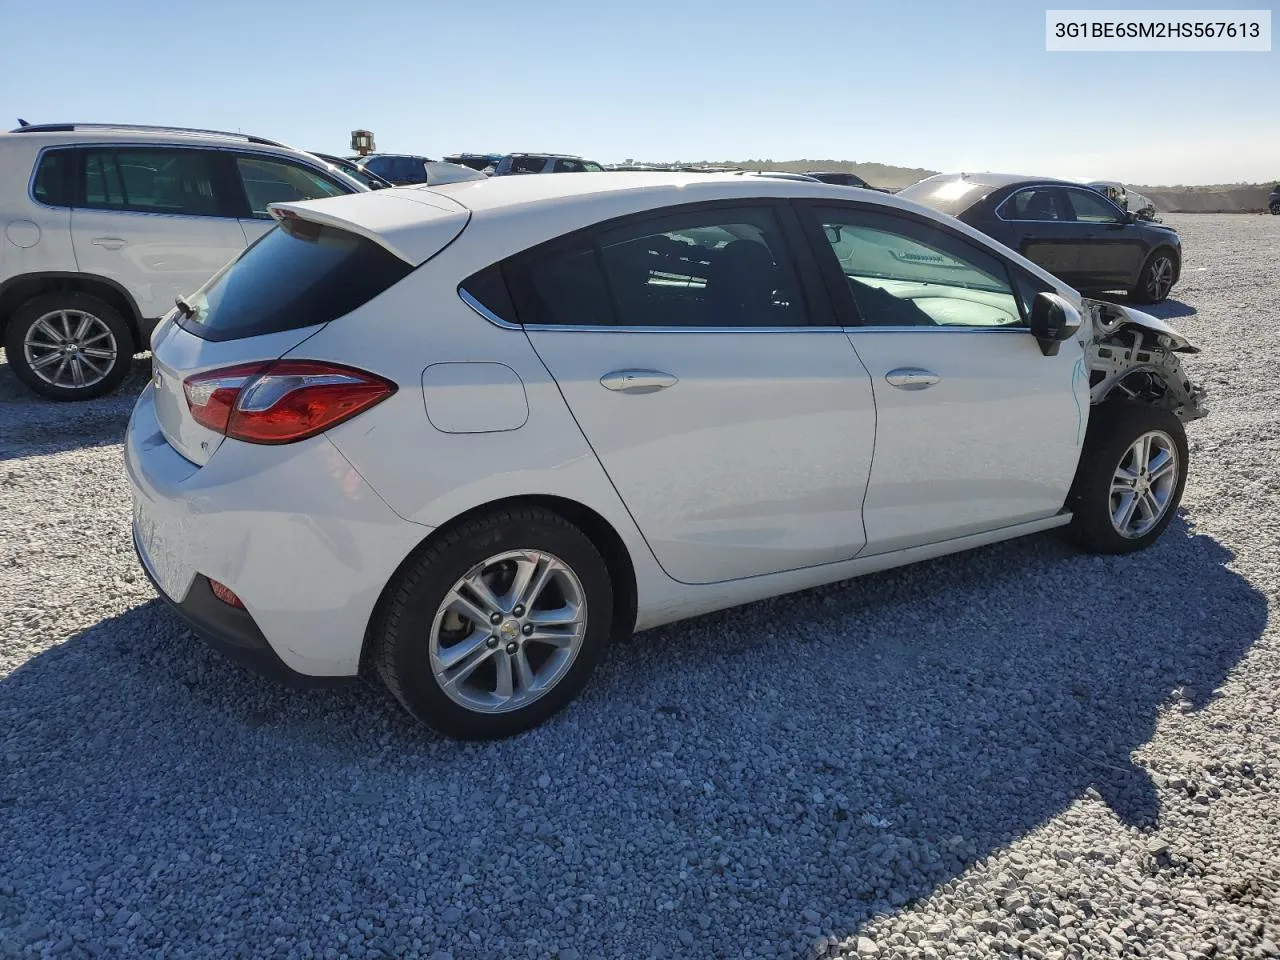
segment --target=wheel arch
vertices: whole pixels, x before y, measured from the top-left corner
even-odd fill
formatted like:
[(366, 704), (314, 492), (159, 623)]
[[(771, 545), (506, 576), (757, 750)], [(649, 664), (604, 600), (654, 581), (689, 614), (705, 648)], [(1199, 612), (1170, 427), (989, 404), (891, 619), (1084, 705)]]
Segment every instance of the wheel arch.
[(73, 272), (46, 271), (18, 275), (0, 283), (0, 335), (4, 331), (13, 313), (25, 302), (36, 296), (58, 292), (77, 292), (97, 297), (118, 311), (129, 326), (135, 351), (144, 348), (141, 326), (142, 318), (136, 302), (130, 293), (116, 281), (98, 275)]
[(392, 586), (404, 570), (441, 536), (472, 518), (498, 510), (523, 506), (539, 507), (559, 516), (582, 531), (600, 552), (606, 563), (614, 593), (614, 604), (611, 634), (615, 639), (629, 636), (637, 622), (638, 588), (634, 565), (624, 541), (613, 525), (595, 510), (577, 501), (548, 494), (530, 494), (506, 497), (479, 504), (457, 515), (433, 530), (402, 560), (385, 584), (371, 614), (362, 644), (360, 672), (366, 675), (370, 668), (369, 657), (372, 647), (372, 631), (380, 618)]

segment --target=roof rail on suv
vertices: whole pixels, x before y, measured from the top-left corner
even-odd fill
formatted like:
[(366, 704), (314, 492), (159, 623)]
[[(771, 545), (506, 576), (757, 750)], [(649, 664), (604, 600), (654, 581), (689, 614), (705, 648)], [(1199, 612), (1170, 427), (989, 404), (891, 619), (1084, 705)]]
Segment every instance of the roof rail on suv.
[(111, 130), (170, 133), (184, 133), (208, 136), (216, 136), (242, 139), (251, 143), (277, 147), (287, 147), (287, 145), (261, 137), (240, 133), (209, 129), (156, 125), (101, 123), (51, 123), (49, 124), (29, 124), (13, 129), (10, 133), (71, 132), (82, 130)]

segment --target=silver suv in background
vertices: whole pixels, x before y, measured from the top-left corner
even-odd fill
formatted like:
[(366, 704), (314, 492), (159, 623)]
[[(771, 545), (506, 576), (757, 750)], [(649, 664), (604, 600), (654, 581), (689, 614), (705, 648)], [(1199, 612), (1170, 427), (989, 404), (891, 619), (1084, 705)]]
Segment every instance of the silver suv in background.
[(516, 174), (603, 172), (602, 166), (594, 161), (571, 155), (532, 153), (512, 153), (503, 157), (494, 164), (491, 171), (491, 176), (499, 176)]
[(110, 392), (128, 375), (134, 353), (147, 349), (154, 325), (175, 307), (175, 300), (196, 289), (275, 225), (267, 210), (269, 204), (364, 192), (368, 187), (315, 156), (265, 138), (219, 131), (128, 125), (66, 123), (22, 126), (0, 136), (0, 219), (7, 242), (0, 243), (0, 330), (11, 370), (30, 389), (52, 400), (85, 400)]

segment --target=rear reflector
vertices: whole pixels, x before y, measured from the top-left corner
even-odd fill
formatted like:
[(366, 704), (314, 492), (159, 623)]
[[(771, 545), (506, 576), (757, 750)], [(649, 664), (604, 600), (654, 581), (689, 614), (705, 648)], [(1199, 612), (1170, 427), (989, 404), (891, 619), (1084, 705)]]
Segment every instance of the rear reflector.
[(392, 395), (397, 389), (394, 383), (364, 371), (332, 363), (300, 360), (284, 360), (239, 365), (194, 375), (184, 380), (184, 390), (193, 418), (203, 426), (233, 439), (260, 444), (285, 444), (309, 438), (352, 417)]
[(235, 593), (230, 588), (218, 581), (208, 577), (209, 583), (214, 596), (221, 601), (233, 607), (241, 609), (245, 609), (245, 605)]

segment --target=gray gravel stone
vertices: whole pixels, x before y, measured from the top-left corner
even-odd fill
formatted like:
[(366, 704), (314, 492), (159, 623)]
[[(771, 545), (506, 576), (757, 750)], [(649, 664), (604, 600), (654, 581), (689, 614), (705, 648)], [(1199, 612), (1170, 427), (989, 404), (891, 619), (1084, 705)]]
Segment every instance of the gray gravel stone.
[(378, 688), (293, 692), (254, 678), (199, 644), (155, 598), (131, 553), (129, 501), (118, 441), (148, 363), (115, 395), (88, 404), (50, 404), (32, 399), (0, 365), (0, 955), (494, 958), (499, 957), (916, 957), (1277, 956), (1275, 918), (1280, 915), (1280, 719), (1274, 695), (1280, 684), (1280, 442), (1279, 218), (1175, 215), (1187, 256), (1175, 300), (1155, 309), (1203, 347), (1186, 369), (1211, 389), (1212, 417), (1189, 426), (1192, 466), (1181, 516), (1152, 550), (1128, 557), (1087, 557), (1044, 535), (652, 630), (615, 649), (580, 701), (544, 727), (511, 741), (482, 745), (437, 740), (406, 719)]

